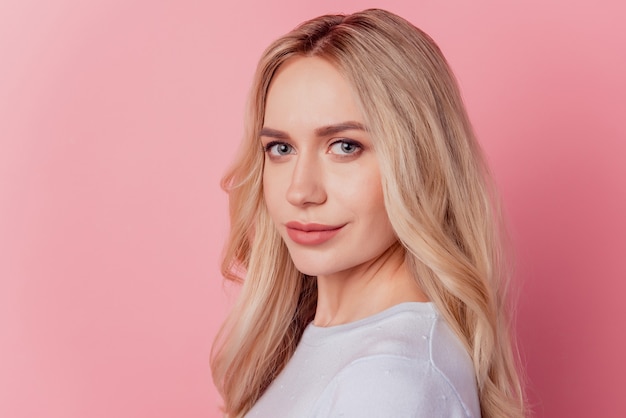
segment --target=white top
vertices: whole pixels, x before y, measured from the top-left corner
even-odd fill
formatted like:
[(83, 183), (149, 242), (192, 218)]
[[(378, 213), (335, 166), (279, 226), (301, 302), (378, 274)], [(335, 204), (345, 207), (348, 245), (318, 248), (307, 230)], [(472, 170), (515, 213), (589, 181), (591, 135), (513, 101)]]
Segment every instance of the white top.
[(367, 318), (350, 323), (326, 328), (308, 325), (294, 354), (286, 366), (248, 413), (245, 418), (312, 418), (341, 417), (345, 418), (420, 417), (481, 417), (476, 382), (471, 359), (459, 340), (436, 310), (433, 303), (408, 302), (400, 304)]

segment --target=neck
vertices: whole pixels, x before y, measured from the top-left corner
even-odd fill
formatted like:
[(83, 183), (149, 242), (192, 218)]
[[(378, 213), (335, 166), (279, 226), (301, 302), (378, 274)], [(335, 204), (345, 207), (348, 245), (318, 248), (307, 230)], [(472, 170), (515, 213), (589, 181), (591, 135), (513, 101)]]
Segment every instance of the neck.
[(405, 263), (405, 251), (399, 243), (395, 243), (376, 259), (348, 270), (325, 276), (318, 276), (318, 300), (314, 323), (318, 326), (332, 326), (352, 322), (372, 315), (403, 302), (425, 302), (429, 300), (420, 289)]

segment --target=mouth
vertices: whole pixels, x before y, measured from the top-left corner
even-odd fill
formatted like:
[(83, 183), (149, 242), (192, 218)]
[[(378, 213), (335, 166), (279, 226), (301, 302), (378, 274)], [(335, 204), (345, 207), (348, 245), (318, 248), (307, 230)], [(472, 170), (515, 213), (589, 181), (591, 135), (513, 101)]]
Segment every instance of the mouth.
[(345, 225), (328, 225), (313, 223), (303, 224), (295, 221), (286, 223), (287, 233), (293, 242), (302, 245), (319, 245), (328, 241), (340, 232)]

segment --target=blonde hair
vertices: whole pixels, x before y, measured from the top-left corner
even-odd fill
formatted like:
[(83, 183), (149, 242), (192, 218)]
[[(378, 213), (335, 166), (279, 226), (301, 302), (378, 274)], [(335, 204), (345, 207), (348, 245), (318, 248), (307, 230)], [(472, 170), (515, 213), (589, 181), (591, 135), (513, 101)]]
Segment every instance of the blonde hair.
[(263, 199), (262, 178), (264, 158), (257, 135), (263, 126), (265, 101), (272, 77), (284, 62), (295, 56), (318, 56), (332, 63), (352, 85), (378, 156), (387, 213), (415, 279), (465, 345), (474, 363), (483, 417), (524, 417), (523, 393), (510, 336), (505, 301), (505, 281), (499, 238), (499, 217), (486, 165), (472, 130), (453, 74), (439, 49), (430, 37), (400, 17), (382, 10), (373, 9), (350, 15), (328, 15), (310, 20), (276, 41), (266, 50), (259, 63), (249, 101), (242, 152), (221, 182), (230, 199), (231, 231), (221, 270), (227, 279), (244, 282), (239, 298), (216, 339), (212, 354), (213, 378), (224, 400), (224, 411), (230, 417), (241, 417), (251, 408), (291, 357), (306, 325), (313, 319), (317, 301), (315, 278), (305, 276), (295, 268), (283, 242), (269, 218)]

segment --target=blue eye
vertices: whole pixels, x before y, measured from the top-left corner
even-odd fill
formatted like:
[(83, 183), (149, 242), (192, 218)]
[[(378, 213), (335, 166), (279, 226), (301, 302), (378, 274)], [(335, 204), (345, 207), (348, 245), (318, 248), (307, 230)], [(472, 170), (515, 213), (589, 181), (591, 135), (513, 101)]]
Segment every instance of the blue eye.
[(340, 140), (330, 145), (330, 152), (334, 154), (345, 155), (355, 154), (362, 149), (362, 146), (358, 143), (354, 141), (344, 140)]
[(288, 155), (293, 153), (293, 147), (287, 143), (275, 142), (269, 142), (265, 148), (265, 152), (269, 153), (272, 156), (281, 156)]

